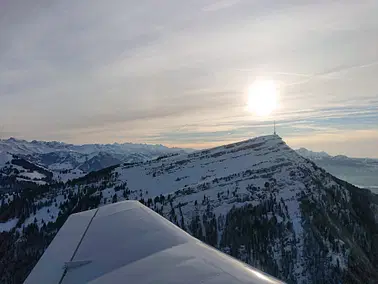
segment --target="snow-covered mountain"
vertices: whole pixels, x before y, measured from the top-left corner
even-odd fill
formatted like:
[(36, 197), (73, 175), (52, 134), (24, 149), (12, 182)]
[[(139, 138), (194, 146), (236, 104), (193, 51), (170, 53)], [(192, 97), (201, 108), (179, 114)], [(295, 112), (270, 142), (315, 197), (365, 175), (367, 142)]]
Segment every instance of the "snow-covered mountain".
[(111, 144), (86, 144), (80, 145), (68, 144), (61, 142), (51, 141), (53, 142), (38, 141), (34, 140), (30, 142), (29, 141), (12, 138), (0, 140), (0, 152), (9, 152), (18, 155), (32, 155), (36, 153), (43, 154), (54, 152), (65, 152), (70, 151), (85, 154), (104, 152), (111, 154), (124, 154), (143, 153), (147, 155), (158, 155), (162, 152), (179, 150), (181, 149), (170, 148), (160, 145), (139, 144), (127, 143), (121, 144), (117, 143)]
[(378, 193), (378, 159), (358, 158), (353, 158), (342, 155), (332, 156), (324, 152), (315, 152), (302, 148), (300, 149), (296, 150), (300, 155), (313, 161), (319, 166), (323, 168), (332, 174), (339, 178), (347, 181), (357, 186), (367, 188), (371, 190), (376, 193)]
[[(178, 153), (190, 150), (184, 150), (176, 148), (170, 148), (160, 145), (136, 144), (128, 143), (120, 144), (116, 143), (112, 144), (93, 144), (79, 145), (67, 144), (60, 142), (28, 141), (12, 138), (5, 140), (0, 140), (0, 155), (5, 155), (9, 154), (26, 160), (36, 165), (44, 167), (53, 172), (53, 179), (57, 181), (65, 181), (83, 176), (87, 173), (118, 164), (128, 162), (139, 162), (170, 153)], [(5, 166), (0, 160), (0, 169)]]
[(144, 162), (123, 164), (106, 168), (69, 182), (22, 192), (4, 197), (0, 209), (0, 226), (4, 245), (0, 247), (0, 282), (12, 279), (16, 283), (24, 279), (57, 231), (71, 213), (93, 208), (126, 199), (136, 199), (153, 209), (194, 236), (227, 253), (289, 283), (378, 283), (378, 247), (375, 242), (378, 231), (378, 197), (367, 190), (358, 188), (331, 175), (311, 161), (301, 156), (287, 146), (279, 136), (271, 135), (188, 154), (174, 154)]
[(299, 154), (304, 157), (314, 160), (316, 160), (324, 158), (330, 158), (331, 156), (327, 153), (323, 151), (321, 152), (315, 152), (302, 147), (296, 150), (298, 154)]
[(44, 185), (53, 182), (54, 178), (54, 174), (49, 170), (43, 166), (37, 165), (15, 155), (9, 154), (11, 153), (0, 152), (0, 194), (6, 192), (10, 192), (22, 190), (28, 188), (34, 188), (40, 185)]

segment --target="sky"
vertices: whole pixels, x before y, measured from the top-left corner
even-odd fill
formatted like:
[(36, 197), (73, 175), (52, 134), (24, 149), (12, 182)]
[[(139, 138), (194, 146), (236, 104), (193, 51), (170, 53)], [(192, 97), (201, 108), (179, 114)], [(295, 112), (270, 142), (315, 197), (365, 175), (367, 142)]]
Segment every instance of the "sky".
[[(204, 148), (273, 133), (273, 121), (277, 120), (277, 132), (292, 148), (305, 147), (313, 150), (359, 157), (378, 157), (378, 1), (284, 0), (277, 1), (233, 0), (194, 0), (188, 1), (166, 0), (122, 0), (40, 1), (0, 0), (0, 138), (14, 137), (31, 140), (55, 140), (73, 143), (102, 143), (127, 142), (161, 144), (179, 147)], [(248, 88), (257, 78), (273, 80), (279, 88), (278, 107), (270, 116), (258, 117), (247, 109)]]

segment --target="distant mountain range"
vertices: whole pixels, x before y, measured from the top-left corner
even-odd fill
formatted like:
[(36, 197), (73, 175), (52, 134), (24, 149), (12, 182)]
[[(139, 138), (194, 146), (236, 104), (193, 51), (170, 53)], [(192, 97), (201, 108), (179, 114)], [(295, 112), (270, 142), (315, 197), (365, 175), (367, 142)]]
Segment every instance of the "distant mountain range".
[[(49, 183), (38, 185), (34, 188), (0, 195), (0, 235), (1, 239), (0, 254), (0, 283), (21, 283), (70, 214), (127, 199), (138, 200), (197, 238), (288, 283), (378, 283), (378, 196), (365, 189), (358, 188), (333, 176), (314, 162), (303, 157), (293, 150), (277, 135), (270, 135), (191, 153), (171, 153), (148, 161), (124, 163), (97, 171), (64, 183)], [(28, 166), (16, 160), (11, 164)]]
[(315, 152), (308, 150), (304, 148), (299, 148), (301, 149), (296, 150), (300, 155), (313, 161), (319, 166), (323, 168), (332, 174), (341, 179), (349, 182), (357, 186), (367, 188), (371, 190), (376, 193), (378, 193), (378, 159), (360, 158), (353, 158), (342, 155), (332, 156), (324, 152)]
[[(4, 185), (8, 184), (11, 177), (13, 186), (7, 188), (21, 188), (28, 187), (32, 183), (42, 184), (53, 181), (66, 181), (81, 177), (91, 172), (122, 163), (133, 163), (146, 161), (164, 155), (180, 153), (189, 153), (195, 151), (191, 149), (169, 148), (162, 145), (137, 144), (129, 143), (117, 144), (88, 144), (80, 145), (68, 144), (60, 142), (28, 141), (12, 138), (5, 140), (0, 140), (0, 192)], [(378, 159), (352, 158), (342, 155), (332, 156), (325, 152), (316, 152), (303, 148), (295, 150), (298, 154), (313, 161), (318, 165), (337, 177), (360, 187), (367, 188), (378, 194)], [(25, 161), (35, 166), (32, 172), (25, 162), (22, 166), (11, 163), (14, 158)]]
[(313, 159), (311, 160), (316, 160), (325, 158), (329, 158), (332, 156), (327, 153), (323, 151), (321, 152), (315, 152), (302, 147), (302, 148), (297, 149), (296, 152), (302, 156), (306, 158)]
[[(118, 164), (140, 162), (155, 158), (159, 156), (190, 151), (189, 149), (169, 148), (162, 145), (135, 144), (131, 143), (117, 144), (94, 144), (78, 145), (68, 144), (60, 142), (28, 141), (12, 138), (5, 140), (0, 140), (0, 188), (17, 189), (26, 187), (33, 183), (42, 184), (46, 182), (57, 181), (66, 181), (83, 176), (88, 173)], [(34, 165), (33, 170), (30, 169), (30, 164)], [(21, 166), (19, 161), (23, 161)]]

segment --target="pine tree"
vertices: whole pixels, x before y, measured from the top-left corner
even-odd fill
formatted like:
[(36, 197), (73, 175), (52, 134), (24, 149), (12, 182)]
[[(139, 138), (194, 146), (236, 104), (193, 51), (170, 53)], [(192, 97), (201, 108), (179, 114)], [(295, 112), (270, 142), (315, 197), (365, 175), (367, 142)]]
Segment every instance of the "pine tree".
[(116, 192), (113, 196), (112, 201), (112, 203), (116, 203), (118, 198), (117, 199), (117, 195)]

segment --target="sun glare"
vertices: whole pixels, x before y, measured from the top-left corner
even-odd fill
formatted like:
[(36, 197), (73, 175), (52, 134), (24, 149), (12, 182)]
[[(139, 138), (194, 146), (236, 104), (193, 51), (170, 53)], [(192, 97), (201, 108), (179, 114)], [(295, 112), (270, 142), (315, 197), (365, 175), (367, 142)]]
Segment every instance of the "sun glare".
[(277, 87), (274, 81), (270, 80), (257, 80), (249, 87), (248, 94), (248, 110), (254, 113), (259, 116), (267, 116), (271, 114), (273, 110), (277, 107), (278, 91)]

